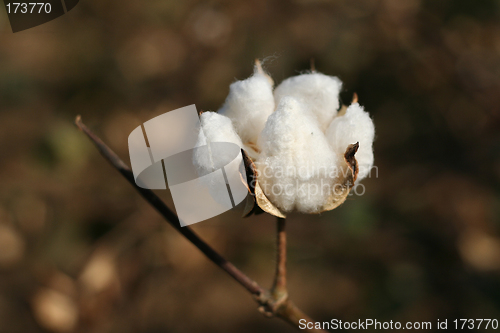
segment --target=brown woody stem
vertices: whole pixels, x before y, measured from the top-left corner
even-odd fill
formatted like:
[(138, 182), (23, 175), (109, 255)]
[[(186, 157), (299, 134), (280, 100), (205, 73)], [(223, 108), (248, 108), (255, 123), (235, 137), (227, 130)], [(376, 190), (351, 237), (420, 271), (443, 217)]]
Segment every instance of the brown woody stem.
[[(261, 306), (260, 310), (265, 309), (263, 312), (268, 315), (270, 314), (281, 318), (298, 328), (300, 319), (304, 319), (308, 321), (313, 321), (293, 304), (287, 297), (276, 299), (273, 295), (277, 295), (284, 290), (286, 296), (286, 248), (285, 219), (278, 219), (278, 264), (275, 283), (271, 293), (260, 286), (232, 264), (198, 236), (190, 227), (181, 227), (179, 219), (153, 191), (146, 189), (137, 186), (132, 172), (130, 168), (95, 134), (86, 126), (82, 122), (80, 116), (77, 116), (75, 123), (78, 128), (85, 133), (94, 144), (106, 160), (108, 160), (129, 182), (166, 220), (171, 225), (194, 245), (209, 259), (222, 269), (254, 296), (256, 300)], [(311, 332), (327, 332), (320, 330), (308, 330)]]
[(283, 299), (288, 296), (286, 282), (286, 269), (287, 251), (286, 232), (285, 228), (286, 224), (286, 220), (278, 217), (277, 220), (277, 256), (276, 269), (274, 281), (271, 291), (272, 296), (277, 300)]
[(97, 136), (84, 125), (78, 116), (75, 122), (78, 128), (82, 130), (91, 140), (96, 146), (101, 153), (161, 215), (165, 218), (168, 223), (170, 224), (182, 234), (192, 243), (197, 247), (213, 262), (225, 271), (251, 293), (257, 296), (262, 294), (265, 290), (243, 273), (230, 262), (223, 257), (204, 241), (189, 227), (181, 227), (180, 222), (178, 218), (153, 191), (146, 189), (137, 186), (132, 172), (128, 166)]

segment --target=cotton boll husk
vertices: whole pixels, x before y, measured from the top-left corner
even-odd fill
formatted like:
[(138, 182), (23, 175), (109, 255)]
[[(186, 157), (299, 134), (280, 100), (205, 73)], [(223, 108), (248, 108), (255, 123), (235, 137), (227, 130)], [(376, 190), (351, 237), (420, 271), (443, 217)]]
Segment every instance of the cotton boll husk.
[(276, 105), (284, 96), (292, 96), (302, 103), (313, 113), (317, 120), (319, 126), (322, 131), (326, 130), (331, 121), (337, 113), (339, 106), (338, 96), (343, 83), (336, 77), (328, 76), (321, 73), (313, 72), (288, 78), (278, 85), (274, 93)]
[(294, 209), (306, 213), (318, 213), (329, 197), (332, 181), (331, 173), (337, 162), (337, 158), (331, 150), (325, 137), (313, 117), (308, 114), (301, 103), (292, 97), (284, 97), (280, 102), (276, 110), (269, 118), (259, 140), (262, 151), (256, 162), (259, 183), (262, 189), (271, 202), (286, 213)]
[(343, 156), (347, 147), (351, 144), (359, 142), (359, 149), (355, 155), (359, 168), (359, 172), (356, 183), (368, 175), (373, 165), (374, 160), (373, 149), (373, 144), (375, 132), (373, 122), (368, 113), (358, 103), (354, 103), (347, 108), (345, 115), (334, 118), (326, 132), (327, 139), (335, 153), (339, 156)]
[(245, 143), (249, 142), (256, 143), (259, 135), (264, 127), (268, 117), (274, 110), (273, 84), (269, 77), (256, 66), (254, 74), (247, 79), (235, 82), (230, 85), (230, 90), (224, 104), (218, 112), (228, 117), (232, 120), (237, 132)]

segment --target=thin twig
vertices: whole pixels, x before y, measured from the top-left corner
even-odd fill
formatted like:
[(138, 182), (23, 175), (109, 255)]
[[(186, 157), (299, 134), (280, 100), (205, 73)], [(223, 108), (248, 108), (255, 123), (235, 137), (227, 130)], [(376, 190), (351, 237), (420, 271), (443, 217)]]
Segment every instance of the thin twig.
[[(287, 287), (287, 268), (286, 270), (287, 252), (286, 221), (286, 219), (277, 217), (277, 236), (276, 240), (277, 244), (277, 257), (275, 275), (273, 285), (270, 291), (270, 298), (267, 302), (269, 312), (278, 317), (283, 319), (296, 327), (300, 327), (300, 320), (306, 320), (306, 322), (315, 322), (292, 303), (289, 297)], [(326, 332), (323, 330), (309, 329), (309, 332)]]
[(286, 278), (286, 271), (287, 249), (286, 232), (285, 228), (286, 224), (286, 220), (278, 217), (277, 220), (277, 257), (275, 277), (271, 292), (274, 298), (277, 300), (286, 298), (288, 295), (287, 291)]
[(96, 135), (82, 123), (81, 118), (77, 117), (75, 123), (91, 140), (102, 154), (135, 188), (166, 220), (170, 224), (188, 239), (192, 243), (202, 251), (208, 258), (225, 271), (250, 292), (254, 295), (258, 296), (264, 293), (264, 289), (238, 269), (230, 262), (223, 257), (198, 236), (193, 230), (188, 227), (181, 227), (180, 222), (178, 218), (153, 191), (138, 187), (135, 183), (133, 174), (129, 167)]
[[(264, 289), (242, 272), (205, 242), (193, 231), (187, 226), (181, 227), (179, 219), (153, 191), (146, 189), (137, 186), (131, 169), (95, 134), (82, 123), (80, 115), (76, 117), (75, 123), (79, 129), (85, 133), (101, 153), (129, 182), (166, 220), (170, 224), (200, 250), (209, 259), (221, 268), (253, 295), (255, 300), (261, 305), (261, 311), (264, 307), (264, 313), (273, 315), (283, 319), (297, 328), (299, 328), (299, 320), (304, 319), (308, 322), (312, 322), (313, 320), (296, 307), (287, 297), (277, 299), (268, 291)], [(284, 286), (286, 292), (286, 235), (284, 232), (285, 220), (281, 218), (278, 222), (278, 248), (284, 247), (284, 252), (278, 251), (285, 257), (277, 259), (279, 263), (283, 263), (282, 269), (278, 269), (277, 275), (284, 277), (276, 279), (275, 286)], [(327, 331), (313, 329), (308, 332), (321, 332), (325, 333)], [(283, 237), (282, 242), (280, 236)]]

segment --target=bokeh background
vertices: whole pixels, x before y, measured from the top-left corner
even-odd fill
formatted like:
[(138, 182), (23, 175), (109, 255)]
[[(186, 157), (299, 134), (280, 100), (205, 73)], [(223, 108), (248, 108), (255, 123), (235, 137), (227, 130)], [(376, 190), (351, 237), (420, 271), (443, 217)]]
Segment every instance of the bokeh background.
[[(0, 332), (295, 332), (294, 328), (279, 320), (263, 318), (249, 294), (174, 231), (97, 152), (72, 123), (77, 114), (128, 163), (127, 136), (136, 126), (157, 115), (193, 103), (200, 109), (215, 110), (222, 104), (232, 81), (251, 75), (254, 58), (260, 58), (276, 82), (308, 69), (310, 59), (315, 58), (317, 71), (338, 76), (344, 83), (342, 98), (347, 103), (356, 91), (376, 124), (375, 156), (378, 175), (364, 181), (365, 195), (351, 197), (339, 209), (316, 216), (294, 214), (289, 217), (289, 290), (292, 300), (316, 320), (354, 320), (367, 318), (398, 321), (431, 321), (460, 318), (500, 318), (500, 2), (495, 0), (416, 0), (180, 1), (82, 0), (76, 8), (52, 22), (13, 35), (3, 6), (0, 11)], [(194, 230), (265, 288), (272, 284), (275, 249), (274, 218), (264, 215), (241, 219), (241, 208), (193, 226)], [(159, 194), (173, 207), (168, 190)]]

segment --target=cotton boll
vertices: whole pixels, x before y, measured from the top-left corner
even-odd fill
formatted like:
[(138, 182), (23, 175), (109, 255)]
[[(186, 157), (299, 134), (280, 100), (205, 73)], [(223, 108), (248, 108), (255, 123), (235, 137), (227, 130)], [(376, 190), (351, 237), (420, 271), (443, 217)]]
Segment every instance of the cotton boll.
[(213, 153), (210, 148), (210, 143), (217, 142), (231, 142), (243, 148), (243, 145), (240, 138), (236, 132), (231, 121), (228, 117), (212, 112), (203, 112), (200, 117), (201, 126), (196, 147), (201, 147), (206, 145), (206, 148), (199, 148), (194, 151), (193, 161), (196, 168), (203, 174), (209, 173), (219, 168), (232, 159), (232, 158), (226, 154), (232, 154), (232, 151), (217, 150), (217, 154)]
[(213, 112), (203, 112), (200, 117), (201, 126), (204, 134), (208, 142), (231, 142), (236, 144), (242, 147), (242, 142), (233, 125), (232, 121), (227, 117), (223, 115)]
[(230, 90), (223, 106), (218, 112), (228, 117), (232, 120), (237, 132), (245, 143), (249, 142), (256, 143), (259, 135), (265, 125), (267, 119), (274, 110), (273, 84), (269, 76), (267, 76), (257, 64), (253, 75), (245, 80), (235, 82), (230, 85)]
[(307, 213), (317, 213), (325, 203), (330, 194), (331, 186), (333, 179), (330, 175), (332, 169), (337, 163), (337, 159), (331, 150), (323, 133), (317, 125), (315, 120), (304, 111), (304, 106), (292, 97), (284, 97), (280, 102), (276, 110), (269, 118), (259, 140), (262, 151), (256, 162), (259, 183), (262, 189), (271, 202), (285, 212), (296, 210)]
[(357, 182), (366, 177), (369, 173), (374, 161), (373, 149), (374, 131), (374, 125), (369, 115), (358, 103), (354, 103), (347, 108), (345, 115), (334, 118), (326, 132), (327, 139), (333, 150), (339, 157), (343, 156), (348, 145), (359, 142), (359, 148), (355, 156), (356, 160), (358, 161), (359, 171)]
[[(201, 184), (207, 187), (212, 198), (218, 203), (223, 206), (232, 207), (228, 203), (228, 195), (227, 188), (221, 185), (222, 178), (220, 169), (224, 168), (225, 172), (231, 172), (235, 170), (228, 168), (228, 164), (236, 158), (238, 154), (241, 154), (240, 149), (243, 145), (232, 124), (230, 119), (214, 112), (203, 112), (200, 117), (201, 126), (196, 147), (193, 153), (193, 162)], [(230, 144), (238, 145), (236, 147)]]
[(274, 93), (276, 105), (284, 96), (292, 96), (302, 103), (313, 113), (317, 120), (321, 130), (325, 131), (333, 118), (337, 113), (339, 106), (338, 96), (342, 85), (341, 81), (336, 77), (328, 76), (317, 72), (313, 72), (292, 77), (285, 80), (276, 88)]

